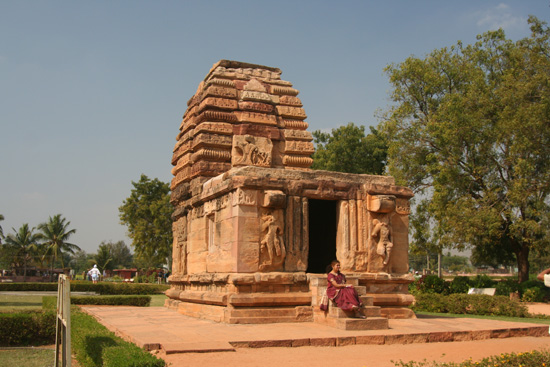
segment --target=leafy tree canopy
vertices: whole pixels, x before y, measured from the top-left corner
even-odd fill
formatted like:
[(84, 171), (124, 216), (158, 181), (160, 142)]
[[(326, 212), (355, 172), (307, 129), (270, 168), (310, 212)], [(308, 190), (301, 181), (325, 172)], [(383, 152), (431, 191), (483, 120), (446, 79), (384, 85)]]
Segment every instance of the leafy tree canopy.
[(74, 254), (76, 250), (80, 250), (79, 246), (68, 242), (69, 238), (76, 232), (76, 229), (69, 229), (70, 221), (66, 221), (66, 219), (59, 214), (49, 217), (48, 221), (37, 225), (40, 232), (40, 238), (43, 240), (46, 247), (46, 252), (44, 256), (53, 255), (54, 260), (61, 259), (62, 267), (65, 267), (65, 260), (63, 254)]
[(365, 135), (365, 126), (355, 126), (351, 121), (348, 125), (333, 129), (331, 133), (325, 133), (319, 130), (313, 132), (314, 141), (316, 148), (313, 157), (314, 162), (312, 167), (314, 169), (363, 174), (383, 174), (385, 169), (387, 152), (387, 147), (383, 136), (375, 128), (370, 127), (371, 134)]
[(129, 248), (124, 241), (111, 242), (103, 241), (99, 246), (98, 252), (94, 257), (95, 263), (97, 264), (101, 271), (106, 270), (111, 270), (130, 267), (133, 262), (133, 256)]
[(13, 260), (14, 265), (23, 267), (23, 274), (26, 278), (27, 268), (28, 261), (32, 261), (33, 256), (37, 251), (39, 247), (38, 242), (40, 238), (39, 234), (34, 232), (35, 228), (29, 228), (29, 224), (25, 223), (18, 230), (12, 229), (15, 234), (8, 234), (4, 247), (10, 248), (15, 251), (11, 252), (14, 256)]
[(113, 259), (111, 255), (110, 251), (107, 245), (102, 243), (99, 246), (97, 253), (94, 257), (94, 259), (100, 272), (102, 273), (106, 270), (113, 270), (114, 268), (113, 263)]
[(528, 255), (531, 250), (548, 246), (548, 227), (550, 175), (550, 31), (547, 25), (530, 16), (531, 36), (516, 42), (507, 39), (502, 30), (488, 32), (479, 36), (476, 44), (465, 46), (460, 42), (451, 47), (435, 50), (424, 58), (410, 57), (401, 63), (388, 66), (386, 70), (393, 88), (391, 96), (395, 104), (388, 110), (380, 127), (389, 142), (389, 170), (400, 182), (411, 187), (427, 199), (427, 209), (435, 222), (446, 246), (473, 246), (479, 249), (486, 249), (492, 246), (495, 250), (513, 253), (518, 265), (520, 282), (528, 279), (529, 269)]
[(170, 197), (170, 191), (169, 184), (162, 182), (157, 179), (150, 180), (147, 176), (142, 174), (138, 182), (132, 182), (133, 188), (129, 197), (123, 201), (123, 205), (119, 207), (119, 216), (122, 224), (128, 226), (128, 235), (132, 240), (132, 245), (137, 256), (148, 259), (158, 265), (170, 263), (172, 247), (172, 225), (171, 216), (173, 208), (169, 201)]

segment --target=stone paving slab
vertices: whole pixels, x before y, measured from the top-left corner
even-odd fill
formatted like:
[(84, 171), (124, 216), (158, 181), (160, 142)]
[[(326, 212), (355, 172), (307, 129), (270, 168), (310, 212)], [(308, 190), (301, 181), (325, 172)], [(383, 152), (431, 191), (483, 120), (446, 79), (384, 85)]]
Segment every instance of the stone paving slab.
[(147, 350), (159, 350), (167, 354), (193, 352), (209, 352), (232, 351), (236, 348), (287, 347), (312, 346), (338, 346), (360, 344), (402, 344), (465, 341), (526, 336), (549, 337), (549, 325), (480, 319), (422, 316), (416, 319), (389, 320), (390, 330), (343, 330), (312, 322), (302, 323), (267, 324), (254, 325), (226, 324), (189, 317), (164, 307), (92, 306), (81, 306), (82, 310), (93, 316), (117, 335)]

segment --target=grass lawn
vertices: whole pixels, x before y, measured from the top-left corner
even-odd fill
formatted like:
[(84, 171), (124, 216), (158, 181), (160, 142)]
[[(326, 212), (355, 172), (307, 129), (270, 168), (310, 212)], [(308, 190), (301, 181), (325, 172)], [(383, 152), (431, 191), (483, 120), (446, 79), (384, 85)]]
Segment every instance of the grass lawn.
[(22, 311), (31, 310), (42, 310), (42, 295), (0, 295), (0, 312)]
[(167, 298), (167, 296), (163, 294), (158, 294), (160, 295), (151, 295), (151, 300), (150, 307), (163, 307), (164, 305), (164, 303)]
[[(29, 310), (42, 310), (42, 295), (0, 295), (0, 312), (7, 312)], [(167, 297), (162, 294), (157, 295), (151, 295), (151, 302), (150, 307), (164, 307), (164, 302)]]
[(0, 350), (0, 366), (34, 367), (50, 367), (54, 364), (55, 356), (55, 349), (31, 348), (21, 348), (17, 349), (4, 349)]

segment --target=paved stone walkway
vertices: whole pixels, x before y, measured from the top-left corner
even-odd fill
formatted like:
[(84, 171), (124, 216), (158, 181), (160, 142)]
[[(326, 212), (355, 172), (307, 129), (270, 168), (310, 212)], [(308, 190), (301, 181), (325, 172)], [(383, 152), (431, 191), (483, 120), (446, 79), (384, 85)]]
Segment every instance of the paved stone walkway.
[(132, 307), (82, 306), (83, 310), (92, 315), (116, 334), (147, 350), (159, 350), (166, 355), (177, 353), (233, 351), (238, 348), (321, 346), (339, 346), (367, 344), (376, 345), (469, 341), (518, 337), (536, 337), (549, 336), (549, 325), (466, 318), (438, 317), (420, 317), (416, 319), (398, 320), (390, 320), (390, 329), (386, 330), (349, 331), (337, 329), (314, 323), (296, 323), (249, 325), (226, 324), (192, 318), (180, 314), (173, 310), (162, 307), (154, 307), (144, 308)]

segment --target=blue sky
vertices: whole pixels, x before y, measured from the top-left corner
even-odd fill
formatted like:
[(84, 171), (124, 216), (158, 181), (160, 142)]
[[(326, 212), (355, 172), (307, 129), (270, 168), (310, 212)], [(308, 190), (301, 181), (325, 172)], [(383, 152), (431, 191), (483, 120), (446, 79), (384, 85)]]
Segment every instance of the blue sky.
[(100, 242), (124, 240), (129, 244), (125, 227), (119, 224), (118, 209), (142, 173), (169, 183), (172, 151), (187, 101), (215, 62), (223, 58), (278, 67), (283, 71), (282, 78), (291, 82), (298, 89), (307, 114), (310, 131), (335, 128), (351, 121), (358, 125), (376, 125), (375, 110), (387, 108), (389, 85), (382, 69), (390, 63), (398, 63), (411, 55), (422, 57), (434, 49), (452, 45), (459, 41), (473, 43), (477, 34), (502, 27), (510, 39), (518, 39), (529, 35), (527, 17), (532, 14), (545, 21), (550, 21), (550, 2), (545, 0), (491, 1), (285, 1), (18, 1), (0, 0), (0, 212), (6, 219), (0, 223), (6, 234), (26, 223), (35, 226), (60, 212), (77, 231), (72, 241), (88, 252), (95, 252)]

